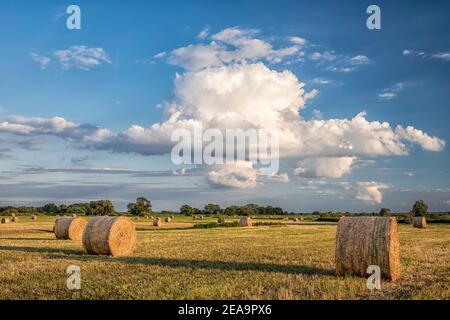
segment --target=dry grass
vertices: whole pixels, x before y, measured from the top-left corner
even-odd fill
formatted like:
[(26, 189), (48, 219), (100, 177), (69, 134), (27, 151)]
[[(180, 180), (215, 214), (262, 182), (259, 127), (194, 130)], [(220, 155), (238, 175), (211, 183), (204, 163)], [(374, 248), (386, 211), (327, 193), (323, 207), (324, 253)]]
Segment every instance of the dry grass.
[[(138, 222), (138, 245), (134, 254), (130, 257), (116, 258), (88, 255), (83, 252), (81, 241), (57, 241), (51, 231), (53, 218), (41, 217), (38, 221), (24, 220), (16, 224), (0, 225), (0, 299), (450, 299), (450, 225), (428, 225), (428, 229), (415, 229), (408, 225), (399, 225), (401, 249), (401, 276), (396, 283), (382, 282), (382, 291), (371, 293), (366, 289), (366, 279), (351, 276), (338, 278), (334, 273), (334, 260), (336, 225), (328, 224), (300, 224), (272, 227), (197, 229), (187, 228), (192, 224), (192, 219), (177, 216), (177, 222), (166, 228), (153, 227), (151, 221)], [(81, 291), (68, 291), (65, 286), (67, 275), (65, 271), (69, 264), (81, 266), (82, 286)]]

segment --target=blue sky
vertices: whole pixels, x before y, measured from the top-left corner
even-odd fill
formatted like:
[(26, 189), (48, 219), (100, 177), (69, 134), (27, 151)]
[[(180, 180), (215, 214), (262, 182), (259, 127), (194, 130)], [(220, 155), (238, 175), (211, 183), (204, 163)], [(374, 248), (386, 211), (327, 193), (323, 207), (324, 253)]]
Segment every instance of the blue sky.
[[(292, 211), (336, 210), (377, 211), (382, 207), (407, 211), (416, 199), (423, 198), (434, 211), (450, 210), (449, 152), (445, 142), (450, 140), (448, 125), (450, 93), (450, 23), (447, 16), (450, 4), (446, 1), (380, 1), (382, 30), (368, 30), (366, 9), (372, 2), (360, 1), (136, 1), (126, 4), (120, 1), (74, 1), (81, 8), (82, 30), (67, 30), (65, 10), (71, 3), (60, 1), (42, 1), (36, 2), (2, 1), (0, 5), (0, 36), (4, 44), (0, 57), (0, 204), (34, 204), (70, 202), (110, 198), (120, 210), (139, 195), (151, 198), (156, 209), (175, 209), (186, 202), (200, 207), (212, 201), (221, 205), (255, 203), (277, 205)], [(278, 84), (264, 83), (262, 105), (290, 95), (301, 82), (305, 91), (283, 104), (298, 103), (298, 118), (290, 119), (281, 129), (293, 124), (309, 135), (317, 120), (325, 127), (314, 133), (313, 144), (294, 129), (291, 156), (283, 157), (278, 178), (268, 179), (246, 169), (201, 167), (185, 170), (171, 164), (165, 129), (148, 129), (155, 123), (166, 124), (171, 113), (170, 104), (176, 102), (183, 119), (212, 120), (198, 116), (209, 107), (208, 101), (223, 101), (216, 97), (206, 100), (205, 85), (212, 85), (217, 94), (232, 78), (221, 78), (221, 83), (203, 83), (221, 71), (255, 80), (274, 75), (284, 86), (276, 88), (281, 97), (267, 94)], [(252, 92), (257, 84), (244, 83), (229, 94), (238, 108), (237, 114), (259, 116), (269, 108), (254, 109)], [(232, 106), (225, 104), (210, 106), (212, 115)], [(343, 154), (337, 145), (343, 142), (351, 144), (353, 150)], [(330, 119), (340, 120), (336, 126), (343, 135), (336, 136)], [(127, 129), (134, 126), (149, 130), (131, 134)], [(220, 58), (220, 63), (205, 59), (205, 53)], [(235, 49), (247, 52), (244, 58), (236, 55)], [(360, 141), (366, 135), (374, 138), (366, 143)], [(352, 122), (360, 111), (366, 114)], [(389, 122), (389, 129), (383, 128), (381, 122)], [(182, 79), (176, 84), (176, 73)], [(398, 124), (405, 130), (395, 130)]]

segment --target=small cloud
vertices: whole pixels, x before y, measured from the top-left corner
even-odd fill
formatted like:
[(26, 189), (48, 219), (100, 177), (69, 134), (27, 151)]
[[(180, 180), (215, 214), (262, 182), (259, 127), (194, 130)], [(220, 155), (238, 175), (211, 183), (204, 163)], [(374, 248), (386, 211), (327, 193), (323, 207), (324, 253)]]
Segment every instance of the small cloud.
[(200, 31), (200, 32), (197, 36), (197, 38), (203, 40), (207, 38), (209, 34), (210, 31), (208, 27), (205, 27), (204, 29)]
[(449, 205), (450, 207), (450, 200), (446, 200), (445, 202), (444, 200), (444, 204)]
[(152, 57), (155, 59), (159, 59), (164, 58), (167, 54), (167, 52), (161, 52), (156, 54)]
[(379, 94), (378, 93), (378, 97), (381, 99), (388, 100), (390, 100), (396, 97), (396, 94), (391, 92), (384, 92)]
[(315, 109), (312, 111), (313, 115), (313, 119), (316, 120), (323, 120), (323, 114), (320, 110), (316, 109)]
[(50, 54), (43, 55), (35, 53), (31, 53), (31, 58), (40, 65), (41, 69), (46, 69), (51, 63), (55, 62), (59, 63), (60, 67), (65, 70), (73, 68), (81, 69), (87, 71), (94, 67), (105, 63), (110, 64), (112, 61), (103, 48), (92, 48), (82, 45), (78, 45), (62, 50), (57, 50)]
[(351, 58), (350, 58), (349, 62), (354, 65), (357, 65), (366, 64), (370, 62), (370, 60), (367, 56), (363, 55), (357, 55)]
[(412, 51), (410, 50), (403, 50), (403, 55), (406, 56), (413, 54), (412, 53)]
[(311, 81), (316, 84), (323, 84), (321, 85), (330, 84), (331, 82), (331, 80), (324, 79), (320, 78), (315, 78)]
[(289, 40), (290, 41), (295, 44), (300, 45), (304, 45), (306, 41), (306, 39), (299, 37), (293, 36), (288, 38)]
[(396, 83), (390, 87), (383, 90), (378, 95), (379, 98), (385, 100), (390, 100), (396, 97), (400, 92), (409, 87), (416, 85), (416, 83), (412, 82), (400, 82)]
[(35, 53), (32, 53), (30, 54), (32, 59), (39, 64), (41, 69), (47, 69), (47, 68), (50, 64), (51, 63), (51, 59), (49, 57), (43, 56), (40, 55)]
[(431, 57), (435, 59), (438, 59), (446, 61), (450, 61), (450, 52), (439, 52), (441, 53), (433, 54)]
[(315, 89), (312, 90), (304, 94), (304, 98), (305, 102), (309, 100), (311, 100), (317, 96), (319, 92), (319, 90)]

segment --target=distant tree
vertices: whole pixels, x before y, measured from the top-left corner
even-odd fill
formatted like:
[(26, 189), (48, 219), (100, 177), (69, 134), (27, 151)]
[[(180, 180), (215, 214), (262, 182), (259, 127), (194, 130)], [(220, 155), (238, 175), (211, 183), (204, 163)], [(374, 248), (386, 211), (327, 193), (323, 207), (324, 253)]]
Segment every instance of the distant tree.
[(180, 213), (186, 216), (192, 216), (194, 211), (194, 208), (186, 204), (180, 207)]
[(128, 212), (129, 214), (134, 215), (142, 216), (153, 213), (152, 212), (152, 208), (151, 201), (148, 199), (144, 197), (141, 197), (137, 198), (135, 203), (131, 203), (127, 205)]
[(379, 213), (379, 215), (384, 217), (389, 216), (390, 216), (391, 212), (392, 211), (388, 208), (382, 208)]
[(237, 215), (238, 213), (238, 211), (239, 207), (235, 205), (229, 207), (227, 207), (224, 212), (225, 215), (230, 216)]
[(205, 213), (208, 214), (219, 214), (221, 210), (219, 205), (215, 204), (207, 204), (204, 208)]
[(58, 208), (54, 203), (50, 203), (48, 204), (47, 204), (42, 207), (42, 211), (50, 214), (56, 214), (58, 212)]
[(109, 200), (100, 200), (96, 201), (91, 201), (89, 204), (89, 208), (86, 213), (86, 214), (93, 215), (101, 215), (99, 216), (107, 215), (111, 215), (115, 214), (115, 210), (113, 205), (111, 201)]
[(417, 200), (419, 201), (416, 201), (413, 207), (412, 212), (413, 216), (423, 216), (427, 214), (428, 212), (428, 207), (426, 203), (422, 200)]

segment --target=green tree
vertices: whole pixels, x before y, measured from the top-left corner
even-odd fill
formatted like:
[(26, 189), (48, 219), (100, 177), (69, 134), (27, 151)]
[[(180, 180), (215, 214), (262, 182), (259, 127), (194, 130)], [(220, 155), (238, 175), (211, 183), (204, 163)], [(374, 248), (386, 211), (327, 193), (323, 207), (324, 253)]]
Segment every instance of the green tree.
[(391, 212), (392, 211), (388, 208), (382, 208), (380, 211), (379, 215), (382, 216), (390, 216)]
[(224, 215), (230, 216), (237, 215), (238, 213), (238, 211), (239, 207), (234, 205), (233, 206), (227, 207), (224, 212), (226, 214)]
[(412, 214), (415, 216), (423, 216), (427, 214), (428, 212), (428, 207), (426, 203), (422, 200), (419, 200), (415, 202), (415, 203), (412, 210)]
[(102, 215), (100, 216), (106, 215), (110, 215), (115, 214), (115, 210), (113, 205), (111, 201), (109, 200), (100, 200), (96, 201), (91, 201), (89, 204), (89, 209), (87, 213), (87, 214), (94, 215)]
[(147, 215), (152, 213), (152, 208), (151, 201), (148, 199), (144, 197), (141, 197), (137, 198), (135, 203), (132, 203), (128, 204), (127, 209), (128, 209), (128, 213), (132, 215), (142, 216)]
[(208, 214), (219, 214), (221, 210), (219, 205), (215, 204), (207, 204), (204, 208), (205, 213)]
[(186, 216), (192, 216), (194, 211), (194, 209), (190, 206), (186, 204), (180, 207), (180, 213)]

